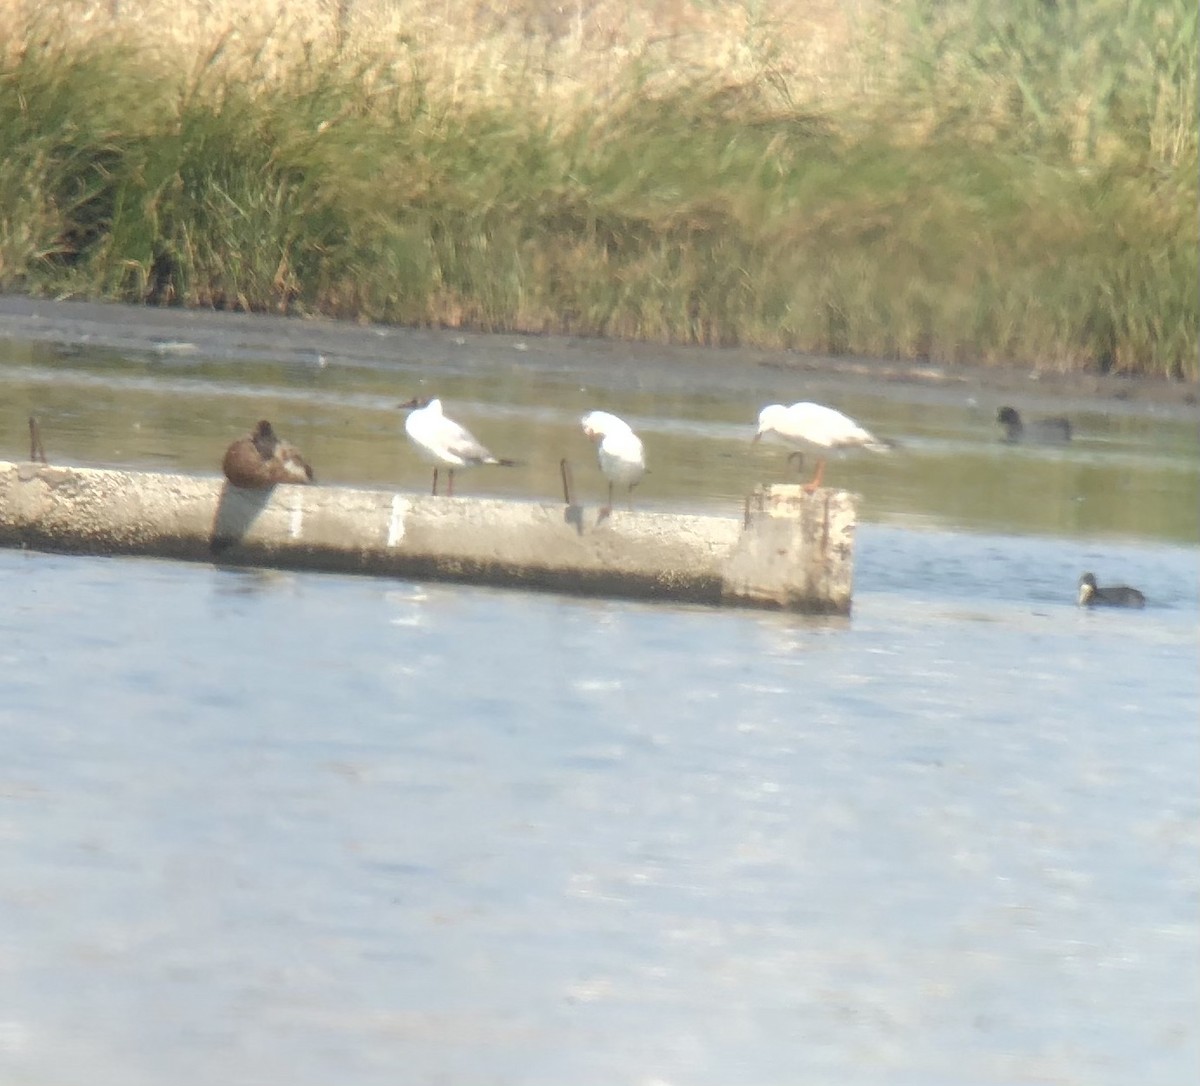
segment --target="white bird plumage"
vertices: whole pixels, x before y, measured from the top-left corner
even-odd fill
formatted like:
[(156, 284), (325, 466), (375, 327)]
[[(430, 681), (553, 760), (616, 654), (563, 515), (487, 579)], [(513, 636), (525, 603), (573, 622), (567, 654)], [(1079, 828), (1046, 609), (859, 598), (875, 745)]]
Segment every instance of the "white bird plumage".
[(761, 409), (754, 441), (765, 440), (788, 446), (795, 452), (815, 453), (819, 458), (813, 479), (804, 488), (811, 492), (820, 485), (826, 460), (830, 454), (839, 455), (855, 449), (867, 449), (874, 452), (891, 451), (891, 444), (876, 437), (848, 416), (830, 407), (810, 402), (799, 402), (791, 405), (771, 404)]
[(443, 466), (448, 468), (447, 496), (453, 496), (454, 470), (479, 465), (513, 466), (515, 461), (496, 457), (465, 428), (445, 415), (440, 399), (434, 398), (427, 401), (416, 399), (399, 406), (411, 409), (405, 421), (406, 434), (422, 460), (434, 466), (432, 493), (437, 495), (438, 467)]
[(609, 412), (594, 410), (582, 417), (581, 424), (585, 435), (597, 443), (597, 458), (600, 469), (608, 481), (608, 506), (602, 511), (602, 516), (612, 511), (614, 483), (626, 486), (631, 490), (644, 476), (646, 469), (643, 443), (625, 421)]

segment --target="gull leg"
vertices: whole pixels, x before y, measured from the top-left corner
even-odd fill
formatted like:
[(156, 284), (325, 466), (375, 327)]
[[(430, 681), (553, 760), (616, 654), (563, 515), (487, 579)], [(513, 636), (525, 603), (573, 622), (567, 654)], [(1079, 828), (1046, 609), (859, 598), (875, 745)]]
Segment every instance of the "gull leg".
[(454, 469), (450, 468), (448, 471), (448, 477), (447, 496), (453, 496), (454, 490)]
[(438, 469), (436, 466), (433, 470), (432, 486), (432, 490), (431, 492), (432, 496), (437, 496), (438, 490)]
[(31, 440), (30, 457), (31, 462), (47, 463), (46, 457), (40, 434), (40, 427), (36, 416), (31, 415), (28, 420)]
[(797, 473), (803, 472), (804, 462), (804, 454), (799, 451), (791, 451), (786, 459), (789, 466), (795, 459)]
[(812, 480), (808, 483), (803, 485), (803, 489), (810, 494), (820, 486), (826, 461), (823, 458), (818, 460), (816, 471)]
[(597, 525), (611, 515), (613, 503), (613, 483), (610, 481), (608, 485), (608, 504), (600, 510), (597, 520)]
[(575, 504), (573, 498), (573, 479), (570, 464), (566, 458), (560, 459), (560, 471), (562, 480), (563, 488), (564, 501), (566, 505), (571, 506)]

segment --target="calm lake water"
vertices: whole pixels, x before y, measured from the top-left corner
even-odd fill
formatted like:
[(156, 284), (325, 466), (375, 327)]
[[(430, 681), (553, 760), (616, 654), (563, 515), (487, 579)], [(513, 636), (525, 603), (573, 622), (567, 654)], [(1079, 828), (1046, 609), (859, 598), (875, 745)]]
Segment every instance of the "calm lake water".
[[(844, 620), (569, 598), (433, 584), (0, 551), (0, 1082), (21, 1086), (447, 1083), (612, 1086), (1032, 1083), (1183, 1086), (1200, 1071), (1200, 819), (1198, 458), (1195, 409), (1021, 397), (1029, 414), (1068, 411), (1079, 435), (1066, 449), (1004, 447), (992, 422), (999, 400), (977, 389), (847, 380), (721, 356), (579, 344), (177, 317), (72, 323), (95, 307), (64, 306), (0, 346), (0, 456), (24, 457), (25, 416), (38, 413), (51, 459), (213, 473), (225, 444), (263, 415), (308, 452), (324, 481), (424, 489), (429, 478), (403, 442), (396, 401), (432, 390), (499, 453), (523, 458), (523, 468), (464, 475), (462, 492), (553, 497), (559, 456), (572, 457), (578, 486), (602, 492), (576, 418), (591, 405), (617, 410), (643, 432), (651, 466), (638, 506), (735, 513), (746, 488), (782, 475), (781, 454), (747, 447), (758, 407), (807, 396), (837, 405), (904, 446), (897, 455), (832, 463), (828, 479), (863, 494), (853, 618)], [(1146, 592), (1144, 612), (1084, 612), (1074, 606), (1075, 581), (1085, 568)]]

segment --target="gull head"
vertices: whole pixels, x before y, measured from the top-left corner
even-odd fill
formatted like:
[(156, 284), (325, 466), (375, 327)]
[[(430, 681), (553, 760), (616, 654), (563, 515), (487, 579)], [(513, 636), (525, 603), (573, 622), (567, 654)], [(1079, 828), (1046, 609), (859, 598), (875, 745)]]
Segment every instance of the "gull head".
[(581, 424), (584, 434), (591, 439), (602, 439), (610, 433), (625, 432), (632, 432), (628, 424), (618, 417), (608, 412), (598, 410), (594, 410), (582, 417)]
[(766, 433), (776, 431), (786, 416), (787, 408), (779, 403), (766, 406), (759, 413), (756, 433), (752, 439), (752, 443), (758, 443)]

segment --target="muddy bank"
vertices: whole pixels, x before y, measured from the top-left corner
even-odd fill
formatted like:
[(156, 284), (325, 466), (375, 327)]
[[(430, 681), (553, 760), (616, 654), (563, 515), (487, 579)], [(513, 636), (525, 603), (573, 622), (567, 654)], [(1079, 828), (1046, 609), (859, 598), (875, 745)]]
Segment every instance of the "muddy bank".
[(81, 347), (171, 358), (191, 355), (228, 360), (273, 360), (321, 366), (342, 360), (361, 365), (424, 365), (437, 362), (468, 370), (497, 365), (558, 372), (579, 369), (596, 381), (601, 367), (616, 384), (650, 367), (689, 383), (745, 385), (751, 371), (753, 386), (771, 387), (772, 374), (786, 375), (788, 385), (809, 377), (816, 384), (843, 383), (895, 389), (895, 395), (946, 396), (1010, 397), (1025, 403), (1041, 400), (1106, 401), (1110, 407), (1137, 410), (1138, 406), (1186, 414), (1200, 399), (1197, 383), (1154, 378), (1036, 370), (1015, 364), (1010, 367), (946, 367), (891, 360), (819, 356), (756, 349), (688, 347), (557, 336), (520, 336), (359, 324), (325, 320), (172, 308), (155, 308), (97, 302), (48, 300), (12, 295), (0, 297), (0, 339), (44, 344), (65, 354)]

